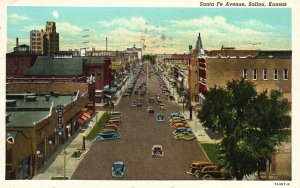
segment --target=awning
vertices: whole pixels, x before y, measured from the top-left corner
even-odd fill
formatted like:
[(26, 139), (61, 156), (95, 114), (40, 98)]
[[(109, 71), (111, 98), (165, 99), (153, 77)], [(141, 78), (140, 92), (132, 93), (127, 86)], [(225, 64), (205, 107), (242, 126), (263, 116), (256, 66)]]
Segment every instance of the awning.
[(78, 118), (77, 120), (77, 124), (78, 123), (81, 125), (83, 125), (85, 122), (86, 121), (80, 118)]
[(81, 119), (83, 119), (85, 122), (88, 118), (83, 115), (82, 114)]
[(87, 117), (88, 119), (91, 118), (90, 114), (87, 112), (86, 112), (82, 114), (84, 115), (83, 116)]

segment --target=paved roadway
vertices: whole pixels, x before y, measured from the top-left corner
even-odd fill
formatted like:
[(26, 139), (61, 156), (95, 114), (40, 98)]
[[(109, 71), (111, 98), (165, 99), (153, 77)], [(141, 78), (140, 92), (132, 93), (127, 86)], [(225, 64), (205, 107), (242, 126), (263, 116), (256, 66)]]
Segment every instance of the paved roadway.
[[(119, 104), (115, 107), (114, 111), (120, 111), (124, 114), (120, 132), (122, 134), (122, 138), (118, 140), (104, 141), (94, 141), (89, 151), (82, 160), (71, 179), (88, 180), (107, 180), (112, 179), (111, 174), (111, 169), (112, 165), (115, 160), (124, 160), (126, 167), (126, 171), (124, 179), (131, 180), (186, 180), (190, 179), (195, 180), (195, 178), (187, 174), (186, 172), (192, 162), (201, 160), (202, 161), (208, 161), (197, 141), (179, 141), (174, 138), (172, 131), (169, 125), (168, 116), (171, 112), (180, 112), (181, 108), (173, 101), (162, 100), (166, 105), (166, 110), (160, 110), (158, 104), (154, 104), (155, 113), (161, 113), (167, 116), (165, 122), (156, 122), (155, 116), (148, 116), (147, 111), (147, 106), (149, 105), (148, 98), (153, 97), (158, 93), (162, 95), (155, 75), (152, 74), (149, 80), (149, 85), (148, 96), (141, 97), (143, 106), (140, 110), (138, 107), (131, 107), (131, 101), (139, 97), (134, 95), (128, 98), (122, 98)], [(163, 146), (164, 153), (164, 157), (160, 158), (152, 158), (151, 149), (154, 144), (159, 144)], [(137, 84), (146, 81), (146, 73), (138, 79)], [(149, 65), (149, 73), (151, 69)]]

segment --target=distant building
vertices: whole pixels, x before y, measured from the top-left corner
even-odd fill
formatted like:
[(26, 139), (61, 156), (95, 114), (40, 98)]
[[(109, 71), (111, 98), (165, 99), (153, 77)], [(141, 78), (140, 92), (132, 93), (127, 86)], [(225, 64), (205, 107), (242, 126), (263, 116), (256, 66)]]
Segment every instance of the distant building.
[(46, 24), (46, 30), (32, 30), (30, 33), (30, 51), (35, 54), (42, 55), (53, 55), (55, 51), (56, 52), (59, 51), (59, 33), (56, 32), (56, 26), (55, 22), (51, 22), (47, 21)]
[(137, 48), (135, 45), (131, 48), (127, 48), (127, 50), (125, 51), (130, 52), (137, 52), (138, 54), (138, 59), (141, 59), (142, 57), (142, 48)]
[(29, 46), (24, 44), (20, 45), (19, 44), (19, 40), (20, 39), (16, 38), (16, 47), (14, 47), (14, 53), (29, 53)]

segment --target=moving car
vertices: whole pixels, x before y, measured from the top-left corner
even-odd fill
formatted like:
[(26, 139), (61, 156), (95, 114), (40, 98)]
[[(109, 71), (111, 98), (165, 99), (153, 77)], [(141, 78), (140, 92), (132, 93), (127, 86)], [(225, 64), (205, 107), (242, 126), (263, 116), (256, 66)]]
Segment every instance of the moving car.
[(155, 101), (155, 99), (154, 98), (150, 98), (149, 101), (149, 103), (154, 103)]
[(137, 101), (135, 100), (133, 100), (131, 105), (132, 107), (136, 107), (137, 105)]
[(157, 114), (157, 121), (159, 122), (163, 122), (165, 118), (164, 119), (164, 115), (160, 114)]
[(116, 160), (113, 164), (112, 169), (112, 177), (120, 178), (124, 178), (125, 172), (125, 163), (123, 161), (119, 160), (117, 162)]
[(106, 132), (102, 132), (98, 133), (96, 137), (95, 136), (95, 140), (107, 140), (120, 139), (121, 137), (121, 135), (116, 131), (111, 129), (109, 130), (104, 131)]
[(148, 115), (154, 115), (154, 108), (152, 106), (148, 106), (147, 111)]
[(183, 132), (181, 133), (176, 134), (175, 138), (179, 140), (190, 141), (196, 140), (194, 139), (197, 137), (193, 136), (195, 135), (188, 132)]
[(189, 174), (193, 176), (196, 176), (196, 173), (199, 173), (196, 171), (201, 171), (203, 167), (204, 168), (206, 166), (210, 166), (214, 165), (210, 162), (202, 161), (196, 161), (198, 162), (193, 162), (189, 168), (187, 172)]
[(164, 153), (163, 154), (162, 146), (160, 145), (153, 145), (152, 150), (152, 157), (162, 157)]

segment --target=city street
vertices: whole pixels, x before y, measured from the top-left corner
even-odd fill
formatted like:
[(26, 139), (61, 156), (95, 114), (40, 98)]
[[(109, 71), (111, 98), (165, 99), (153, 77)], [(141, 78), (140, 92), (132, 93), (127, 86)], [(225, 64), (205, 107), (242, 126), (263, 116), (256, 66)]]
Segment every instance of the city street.
[[(175, 139), (169, 124), (169, 114), (172, 112), (180, 112), (183, 106), (180, 106), (173, 101), (165, 100), (163, 96), (161, 98), (166, 106), (165, 110), (160, 109), (158, 103), (152, 104), (149, 103), (149, 98), (153, 97), (157, 94), (164, 95), (161, 91), (157, 82), (156, 75), (150, 74), (148, 89), (148, 94), (141, 98), (142, 103), (142, 107), (132, 107), (131, 102), (140, 96), (134, 94), (130, 97), (122, 98), (118, 105), (115, 107), (114, 111), (121, 111), (123, 114), (123, 118), (120, 131), (122, 138), (118, 140), (102, 141), (97, 141), (93, 142), (89, 151), (82, 160), (71, 179), (86, 180), (107, 180), (112, 179), (111, 174), (111, 168), (114, 161), (121, 160), (125, 162), (126, 170), (124, 179), (131, 180), (186, 180), (190, 179), (195, 180), (195, 178), (187, 174), (186, 172), (192, 162), (197, 161), (208, 161), (197, 141), (179, 141)], [(152, 146), (157, 144), (162, 145), (164, 153), (164, 156), (160, 158), (152, 158), (151, 151)], [(166, 118), (164, 122), (156, 122), (156, 115), (157, 113), (164, 114)], [(153, 106), (155, 110), (155, 116), (148, 116), (147, 111), (147, 106)], [(138, 79), (136, 86), (142, 82), (146, 82), (146, 66), (144, 66), (145, 73)], [(149, 66), (149, 73), (152, 73), (151, 66)]]

